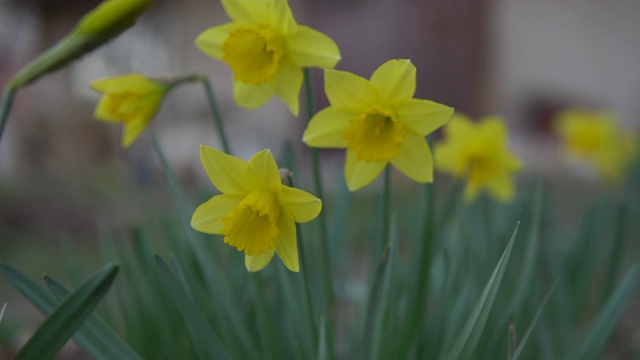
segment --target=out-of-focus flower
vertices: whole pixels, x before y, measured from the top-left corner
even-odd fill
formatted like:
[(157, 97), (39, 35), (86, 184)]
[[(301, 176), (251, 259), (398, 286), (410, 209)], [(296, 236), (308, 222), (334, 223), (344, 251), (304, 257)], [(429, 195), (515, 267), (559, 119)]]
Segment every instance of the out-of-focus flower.
[(615, 116), (609, 112), (599, 111), (592, 111), (584, 109), (568, 109), (559, 113), (554, 124), (555, 130), (563, 140), (566, 151), (570, 156), (590, 163), (603, 178), (612, 181), (617, 181), (621, 179), (630, 163), (638, 156), (638, 139), (635, 134), (623, 131), (618, 128)]
[(335, 43), (327, 36), (306, 26), (297, 25), (286, 0), (222, 0), (222, 4), (232, 22), (208, 29), (199, 35), (195, 41), (196, 46), (205, 53), (228, 64), (233, 73), (233, 91), (236, 101), (240, 106), (251, 109), (259, 108), (275, 94), (285, 103), (293, 114), (297, 116), (299, 109), (299, 95), (303, 79), (302, 67), (333, 68), (340, 59), (340, 52)]
[(120, 122), (124, 124), (124, 130), (122, 138), (122, 147), (129, 147), (151, 121), (156, 113), (165, 95), (171, 88), (170, 84), (137, 74), (127, 74), (98, 80), (90, 84), (91, 88), (104, 95), (101, 99), (96, 108), (94, 115), (98, 119), (109, 122)]
[(259, 271), (269, 263), (276, 252), (289, 270), (297, 272), (299, 267), (295, 222), (302, 223), (315, 219), (321, 211), (322, 204), (321, 200), (306, 192), (282, 184), (279, 171), (270, 151), (264, 150), (256, 154), (247, 162), (207, 146), (201, 146), (200, 155), (203, 166), (213, 184), (223, 194), (215, 196), (198, 207), (192, 216), (191, 225), (194, 229), (206, 233), (224, 235), (224, 242), (246, 253), (245, 264), (248, 271)]
[(425, 136), (445, 124), (454, 112), (452, 108), (427, 100), (413, 98), (416, 86), (416, 67), (408, 60), (390, 60), (378, 68), (368, 80), (348, 72), (333, 70), (325, 70), (325, 91), (331, 105), (317, 113), (311, 120), (303, 136), (303, 142), (312, 147), (346, 148), (345, 176), (348, 188), (352, 191), (362, 188), (374, 180), (389, 163), (415, 181), (424, 183), (433, 181), (433, 159)]
[(512, 200), (514, 196), (514, 187), (513, 174), (521, 169), (522, 165), (520, 160), (507, 150), (507, 129), (502, 119), (496, 116), (485, 117), (477, 123), (472, 122), (467, 116), (456, 113), (444, 129), (445, 139), (435, 145), (435, 156), (437, 169), (451, 174), (456, 177), (466, 178), (466, 186), (464, 192), (464, 199), (469, 202), (476, 198), (480, 190), (485, 189), (492, 196), (500, 201), (506, 202)]
[(8, 85), (9, 89), (15, 90), (25, 86), (43, 75), (56, 70), (64, 66), (75, 59), (95, 49), (133, 25), (137, 19), (151, 3), (151, 0), (106, 0), (93, 10), (85, 15), (71, 32), (62, 39), (53, 47), (41, 55), (18, 72), (11, 80)]

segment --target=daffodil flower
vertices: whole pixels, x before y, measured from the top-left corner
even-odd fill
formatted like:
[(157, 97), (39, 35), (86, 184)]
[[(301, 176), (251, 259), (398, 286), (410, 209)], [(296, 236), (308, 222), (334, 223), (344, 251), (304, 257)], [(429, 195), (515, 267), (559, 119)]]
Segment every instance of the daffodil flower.
[(122, 138), (122, 146), (126, 148), (130, 146), (151, 121), (156, 113), (165, 95), (171, 88), (171, 84), (156, 80), (137, 74), (129, 74), (103, 79), (93, 82), (91, 88), (104, 95), (98, 104), (94, 114), (96, 118), (109, 122), (119, 122), (124, 124), (124, 132)]
[(427, 100), (413, 98), (416, 86), (416, 69), (409, 60), (390, 60), (378, 68), (368, 80), (348, 72), (333, 70), (325, 70), (325, 91), (331, 105), (317, 113), (311, 120), (303, 136), (303, 141), (311, 147), (332, 148), (346, 148), (345, 176), (348, 188), (352, 191), (362, 188), (374, 180), (389, 163), (415, 181), (424, 183), (433, 181), (433, 160), (425, 136), (445, 124), (454, 112), (452, 108)]
[(235, 100), (240, 106), (250, 109), (258, 108), (268, 101), (274, 94), (284, 102), (296, 117), (299, 110), (299, 95), (303, 79), (302, 67), (333, 68), (340, 59), (339, 49), (329, 37), (308, 27), (299, 25), (294, 19), (286, 0), (222, 0), (222, 4), (232, 22), (208, 29), (199, 35), (195, 41), (196, 46), (205, 53), (228, 64), (233, 73), (233, 92)]
[(205, 233), (224, 235), (224, 242), (245, 253), (245, 267), (252, 272), (262, 270), (271, 260), (276, 252), (290, 271), (298, 272), (299, 266), (295, 223), (302, 223), (310, 221), (317, 217), (321, 210), (322, 204), (321, 200), (306, 192), (282, 184), (278, 168), (270, 151), (264, 150), (256, 154), (247, 162), (207, 146), (201, 146), (200, 151), (201, 162), (212, 183), (222, 194), (213, 197), (198, 207), (192, 216), (191, 225), (194, 229)]
[(501, 118), (496, 116), (485, 117), (477, 123), (472, 122), (468, 117), (457, 113), (444, 129), (445, 139), (435, 146), (436, 169), (450, 173), (456, 177), (466, 178), (466, 185), (464, 193), (465, 200), (469, 202), (476, 198), (481, 189), (485, 189), (492, 196), (500, 201), (506, 202), (512, 200), (514, 196), (514, 182), (511, 176), (522, 167), (521, 161), (507, 150), (507, 130), (505, 124)]
[(589, 162), (603, 178), (615, 182), (622, 178), (626, 169), (636, 157), (638, 152), (638, 139), (634, 134), (622, 131), (616, 124), (616, 120), (613, 114), (602, 111), (592, 111), (584, 109), (567, 109), (557, 115), (554, 128), (563, 140), (567, 152), (571, 157)]

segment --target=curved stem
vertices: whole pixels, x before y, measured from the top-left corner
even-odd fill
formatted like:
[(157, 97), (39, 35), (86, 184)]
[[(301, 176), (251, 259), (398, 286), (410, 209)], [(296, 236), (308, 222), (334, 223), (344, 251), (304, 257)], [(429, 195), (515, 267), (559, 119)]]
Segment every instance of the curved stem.
[[(319, 215), (321, 243), (321, 255), (323, 267), (323, 275), (325, 291), (325, 317), (327, 324), (326, 328), (327, 332), (327, 341), (330, 357), (333, 353), (333, 332), (332, 321), (334, 294), (332, 282), (330, 254), (329, 250), (326, 215), (326, 211), (321, 211)], [(316, 196), (324, 201), (324, 198), (318, 149), (310, 147), (312, 164), (314, 184), (314, 189)], [(315, 109), (313, 95), (311, 74), (309, 69), (305, 67), (304, 72), (305, 95), (308, 121), (310, 121), (315, 114)]]
[(0, 110), (0, 140), (3, 132), (12, 106), (15, 91), (11, 88), (4, 89), (5, 90)]
[(213, 115), (214, 119), (223, 148), (224, 152), (231, 155), (232, 154), (230, 146), (228, 142), (223, 123), (221, 114), (218, 107), (214, 94), (213, 89), (208, 78), (202, 76), (200, 79), (204, 86), (206, 91), (207, 96)]

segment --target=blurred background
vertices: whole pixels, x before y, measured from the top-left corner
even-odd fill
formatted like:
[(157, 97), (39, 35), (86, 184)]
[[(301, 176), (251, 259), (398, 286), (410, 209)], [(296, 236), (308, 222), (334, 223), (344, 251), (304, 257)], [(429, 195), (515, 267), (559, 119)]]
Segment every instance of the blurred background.
[[(622, 127), (637, 132), (640, 127), (640, 2), (636, 0), (548, 0), (526, 1), (490, 0), (462, 1), (408, 0), (288, 0), (298, 22), (321, 31), (335, 40), (343, 55), (337, 68), (368, 77), (379, 65), (392, 58), (410, 58), (419, 71), (416, 96), (446, 104), (475, 118), (491, 114), (503, 114), (509, 126), (511, 150), (525, 161), (525, 178), (545, 178), (567, 201), (559, 205), (578, 213), (601, 191), (616, 191), (602, 185), (590, 169), (566, 162), (551, 131), (551, 119), (558, 110), (570, 106), (605, 108), (617, 114)], [(245, 158), (266, 147), (279, 155), (287, 138), (303, 158), (307, 153), (300, 139), (306, 123), (303, 105), (300, 118), (294, 118), (277, 98), (255, 112), (236, 107), (231, 94), (231, 75), (226, 65), (201, 53), (192, 43), (200, 32), (229, 20), (217, 0), (157, 0), (135, 26), (102, 48), (65, 69), (44, 78), (19, 92), (0, 144), (0, 257), (35, 273), (64, 264), (65, 246), (81, 254), (84, 262), (98, 261), (95, 240), (103, 228), (125, 229), (159, 209), (170, 213), (171, 206), (148, 133), (143, 135), (129, 150), (120, 149), (121, 126), (96, 121), (91, 115), (100, 96), (87, 87), (95, 79), (132, 72), (158, 77), (197, 72), (209, 75), (218, 98), (232, 147), (238, 156)], [(22, 67), (69, 32), (79, 18), (100, 2), (83, 0), (0, 0), (0, 86)], [(199, 162), (199, 144), (220, 147), (202, 87), (197, 83), (177, 88), (169, 94), (150, 128), (156, 134), (186, 187), (213, 192)], [(342, 187), (343, 151), (323, 151), (327, 187)], [(326, 107), (321, 70), (313, 70), (317, 108)], [(20, 297), (0, 278), (0, 304)], [(0, 340), (11, 330), (7, 319), (0, 330)], [(24, 316), (38, 316), (25, 306)], [(397, 184), (406, 181), (401, 175), (396, 177)], [(374, 184), (364, 191), (377, 191)], [(301, 168), (301, 177), (309, 173)]]

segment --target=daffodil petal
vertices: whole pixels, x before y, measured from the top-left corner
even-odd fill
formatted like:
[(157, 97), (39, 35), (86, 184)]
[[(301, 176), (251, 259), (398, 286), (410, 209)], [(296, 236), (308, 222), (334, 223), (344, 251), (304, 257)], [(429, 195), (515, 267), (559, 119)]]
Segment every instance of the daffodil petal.
[(267, 148), (255, 154), (249, 161), (246, 168), (245, 175), (248, 181), (250, 181), (253, 188), (262, 189), (268, 191), (272, 191), (282, 186), (279, 170), (271, 152)]
[(244, 179), (244, 172), (247, 166), (243, 160), (226, 154), (214, 148), (200, 145), (200, 159), (207, 174), (213, 185), (220, 191), (226, 194), (236, 194), (245, 195), (249, 193), (251, 189), (248, 182)]
[(268, 1), (267, 6), (268, 12), (271, 24), (283, 35), (286, 36), (297, 31), (298, 29), (298, 25), (293, 16), (290, 8), (286, 0), (282, 0), (280, 1)]
[(497, 144), (504, 144), (506, 140), (506, 136), (507, 130), (505, 124), (501, 118), (497, 116), (488, 116), (480, 119), (479, 124), (480, 129), (484, 134), (487, 140), (491, 142)]
[(272, 97), (274, 93), (269, 83), (258, 86), (243, 83), (242, 81), (233, 80), (233, 92), (236, 102), (242, 107), (249, 109), (256, 109), (264, 104)]
[(357, 112), (362, 112), (375, 103), (375, 99), (377, 95), (375, 90), (367, 80), (349, 72), (328, 69), (324, 71), (325, 83), (325, 91), (330, 103), (337, 108)]
[(129, 122), (125, 124), (124, 130), (121, 142), (121, 146), (124, 148), (128, 148), (137, 138), (146, 127), (149, 123), (148, 119), (139, 118)]
[(245, 255), (245, 266), (248, 271), (252, 272), (256, 272), (261, 270), (269, 264), (273, 257), (275, 250), (272, 249), (262, 254), (254, 255), (253, 256)]
[(217, 59), (221, 59), (223, 54), (221, 47), (231, 31), (239, 25), (235, 23), (229, 23), (207, 29), (199, 35), (195, 40), (195, 44), (201, 51), (210, 56)]
[(315, 219), (319, 214), (322, 208), (322, 201), (311, 194), (299, 189), (286, 186), (284, 186), (281, 191), (276, 194), (280, 204), (292, 217), (295, 222), (304, 223)]
[(104, 95), (99, 101), (95, 111), (94, 116), (98, 119), (109, 122), (122, 122), (122, 119), (118, 115), (111, 110), (119, 106), (118, 102), (121, 100), (116, 97)]
[(416, 86), (416, 67), (407, 59), (388, 61), (379, 67), (373, 74), (370, 79), (371, 84), (377, 89), (380, 96), (381, 101), (390, 105), (393, 105), (402, 100), (407, 100), (412, 98), (415, 92)]
[(129, 93), (140, 94), (155, 92), (157, 92), (159, 86), (166, 86), (166, 85), (139, 74), (123, 74), (125, 75), (120, 75), (97, 80), (91, 83), (90, 87), (94, 90), (100, 93), (116, 93), (125, 90)]
[(303, 135), (303, 142), (312, 147), (328, 147), (343, 148), (347, 146), (347, 142), (342, 136), (342, 134), (349, 124), (349, 120), (355, 118), (360, 114), (339, 110), (331, 105), (315, 114), (309, 123)]
[(328, 36), (320, 32), (305, 26), (299, 26), (297, 33), (287, 39), (286, 46), (286, 52), (295, 62), (299, 67), (317, 67), (331, 69), (340, 61), (341, 57), (339, 49), (335, 42)]
[(223, 6), (228, 16), (234, 21), (243, 25), (256, 25), (265, 24), (268, 20), (267, 1), (263, 0), (221, 0)]
[(290, 218), (287, 214), (281, 214), (278, 220), (278, 226), (279, 234), (275, 241), (275, 250), (285, 265), (290, 271), (297, 272), (299, 271), (299, 265), (298, 252), (296, 238), (296, 229), (294, 220)]
[(301, 69), (289, 59), (285, 58), (281, 63), (271, 83), (272, 88), (274, 93), (286, 104), (293, 115), (297, 117), (299, 110), (299, 96), (303, 81), (303, 73)]
[(507, 202), (513, 199), (515, 193), (513, 179), (508, 174), (504, 174), (495, 177), (490, 181), (486, 183), (486, 187), (489, 193), (499, 200), (505, 202)]
[(356, 156), (354, 151), (348, 149), (346, 155), (345, 170), (345, 174), (347, 185), (350, 191), (355, 191), (369, 184), (377, 177), (387, 164), (385, 161), (381, 162), (369, 163), (362, 161), (357, 161)]
[(94, 90), (101, 93), (104, 93), (115, 87), (131, 81), (136, 80), (142, 75), (136, 74), (125, 74), (120, 76), (110, 77), (106, 78), (97, 80), (92, 82), (89, 86)]
[(416, 182), (427, 183), (433, 181), (433, 158), (429, 147), (424, 137), (408, 134), (403, 140), (400, 146), (400, 156), (390, 161), (397, 169)]
[(230, 213), (242, 200), (243, 196), (239, 195), (221, 194), (213, 197), (204, 203), (197, 207), (192, 216), (191, 223), (192, 228), (198, 231), (210, 234), (219, 234), (224, 226), (222, 218)]
[(438, 103), (429, 100), (415, 99), (409, 99), (397, 105), (396, 114), (403, 124), (409, 128), (418, 135), (425, 136), (446, 124), (454, 113), (454, 109)]
[(460, 170), (458, 164), (460, 158), (459, 149), (450, 142), (444, 142), (442, 141), (435, 144), (434, 153), (435, 164), (435, 168), (441, 171), (449, 172), (457, 176), (462, 175), (459, 170)]

